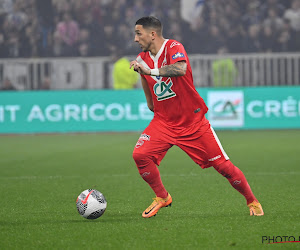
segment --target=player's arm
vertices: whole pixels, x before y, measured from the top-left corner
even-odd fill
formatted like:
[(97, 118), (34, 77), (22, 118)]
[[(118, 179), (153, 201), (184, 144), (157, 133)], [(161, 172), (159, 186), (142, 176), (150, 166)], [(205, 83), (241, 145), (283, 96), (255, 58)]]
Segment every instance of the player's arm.
[(165, 77), (169, 77), (184, 76), (186, 72), (187, 68), (187, 66), (186, 61), (180, 61), (176, 62), (173, 64), (167, 65), (157, 69), (148, 69), (146, 68), (142, 65), (135, 61), (132, 61), (130, 67), (133, 67), (135, 71), (136, 71), (141, 74), (146, 75), (160, 76)]
[(147, 102), (148, 107), (152, 112), (154, 111), (154, 107), (152, 97), (151, 92), (148, 85), (147, 80), (143, 77), (141, 77), (141, 81), (142, 85), (145, 95)]
[[(173, 64), (164, 66), (158, 69), (159, 71), (159, 76), (168, 77), (184, 76), (186, 72), (187, 69), (187, 65), (185, 61), (179, 61)], [(150, 73), (152, 73), (151, 71)]]

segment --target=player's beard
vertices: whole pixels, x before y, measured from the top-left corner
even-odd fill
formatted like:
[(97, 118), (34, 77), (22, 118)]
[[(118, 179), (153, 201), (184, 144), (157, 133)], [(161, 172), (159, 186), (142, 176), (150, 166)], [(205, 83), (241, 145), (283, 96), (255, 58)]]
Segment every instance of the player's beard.
[(150, 50), (151, 43), (150, 45), (150, 43), (148, 44), (147, 45), (142, 47), (143, 52), (151, 51)]

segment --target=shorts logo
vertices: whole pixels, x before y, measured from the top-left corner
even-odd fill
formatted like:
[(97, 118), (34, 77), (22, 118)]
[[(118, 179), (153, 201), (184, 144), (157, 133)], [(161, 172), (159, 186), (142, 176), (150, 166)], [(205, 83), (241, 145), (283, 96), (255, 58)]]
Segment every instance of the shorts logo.
[(185, 57), (183, 53), (178, 52), (172, 56), (173, 61), (174, 60), (178, 58), (184, 58)]
[(150, 141), (151, 136), (146, 134), (141, 134), (141, 135), (135, 146), (135, 148), (137, 148), (141, 147), (144, 143), (146, 141)]
[(170, 77), (165, 81), (157, 82), (154, 86), (153, 88), (154, 92), (157, 97), (157, 100), (160, 101), (168, 99), (176, 96), (176, 93), (170, 88), (174, 85), (173, 84)]
[(220, 156), (222, 155), (219, 155), (210, 159), (207, 160), (209, 161), (214, 161), (222, 157)]

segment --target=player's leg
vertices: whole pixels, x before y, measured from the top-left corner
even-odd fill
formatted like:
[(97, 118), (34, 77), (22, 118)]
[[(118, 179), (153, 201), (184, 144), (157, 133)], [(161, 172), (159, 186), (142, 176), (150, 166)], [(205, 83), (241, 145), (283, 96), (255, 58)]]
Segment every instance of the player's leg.
[(244, 196), (247, 202), (247, 204), (250, 210), (250, 215), (255, 215), (260, 216), (264, 214), (263, 210), (260, 203), (258, 201), (254, 195), (247, 181), (245, 176), (241, 170), (237, 167), (229, 160), (226, 161), (214, 167), (218, 172), (226, 178), (232, 186), (234, 188)]
[(247, 202), (247, 204), (249, 204), (254, 201), (257, 201), (242, 171), (238, 168), (229, 160), (226, 161), (216, 166), (214, 166), (214, 169), (227, 179), (232, 186), (244, 196)]
[[(221, 157), (215, 161), (212, 161), (212, 166), (223, 176), (227, 179), (233, 188), (234, 188), (244, 196), (246, 200), (247, 204), (250, 209), (250, 215), (255, 215), (260, 216), (264, 214), (261, 206), (258, 201), (254, 195), (246, 178), (242, 171), (237, 167), (230, 161), (221, 144), (213, 128), (211, 127), (208, 134), (205, 134), (211, 141), (207, 147), (210, 153), (208, 153), (208, 159), (211, 160), (212, 155), (220, 154), (221, 156), (224, 155), (225, 160)], [(207, 138), (205, 141), (209, 141)]]
[(168, 136), (159, 129), (155, 122), (151, 122), (141, 135), (137, 143), (133, 152), (133, 157), (137, 166), (139, 172), (141, 176), (149, 185), (152, 189), (156, 195), (153, 202), (143, 213), (143, 217), (151, 217), (155, 215), (160, 208), (168, 206), (172, 204), (172, 198), (163, 185), (157, 165), (159, 165), (161, 161), (165, 155), (167, 151), (172, 145)]
[[(260, 205), (254, 195), (244, 175), (240, 169), (233, 165), (223, 148), (218, 138), (213, 129), (208, 122), (200, 128), (199, 131), (192, 136), (190, 141), (180, 141), (179, 147), (183, 149), (193, 160), (203, 168), (211, 167), (212, 166), (229, 181), (231, 185), (245, 197), (247, 204), (250, 208), (250, 214), (252, 204), (256, 205), (257, 202)], [(263, 215), (262, 208), (260, 214), (259, 214), (257, 208), (254, 215)]]
[(156, 195), (157, 197), (166, 198), (168, 194), (161, 180), (160, 173), (158, 169), (151, 156), (141, 153), (137, 153), (134, 149), (133, 157), (137, 166), (140, 175), (149, 185), (152, 189)]

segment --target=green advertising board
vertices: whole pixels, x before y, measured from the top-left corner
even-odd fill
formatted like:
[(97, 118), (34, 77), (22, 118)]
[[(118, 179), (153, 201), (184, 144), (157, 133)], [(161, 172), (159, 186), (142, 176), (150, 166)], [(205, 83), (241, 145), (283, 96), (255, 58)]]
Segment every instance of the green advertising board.
[[(80, 90), (76, 91), (43, 91), (21, 92), (0, 92), (0, 133), (38, 133), (73, 132), (129, 131), (142, 131), (149, 123), (153, 116), (152, 112), (148, 110), (145, 98), (142, 90), (128, 90), (124, 91), (106, 90)], [(265, 88), (213, 89), (203, 88), (197, 89), (206, 102), (209, 108), (207, 116), (214, 128), (219, 129), (273, 129), (300, 128), (300, 87), (271, 87)]]
[(148, 110), (144, 95), (141, 91), (122, 91), (102, 90), (100, 91), (58, 91), (24, 92), (5, 92), (0, 93), (0, 133), (36, 133), (40, 132), (44, 133), (53, 132), (82, 132), (105, 131), (131, 131), (142, 130), (149, 122), (153, 116), (152, 112)]
[(300, 87), (262, 87), (258, 88), (245, 88), (221, 90), (208, 90), (206, 99), (209, 109), (210, 109), (207, 116), (211, 123), (215, 128), (230, 129), (234, 128), (243, 129), (277, 129), (300, 128)]

